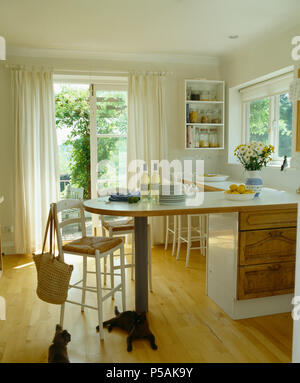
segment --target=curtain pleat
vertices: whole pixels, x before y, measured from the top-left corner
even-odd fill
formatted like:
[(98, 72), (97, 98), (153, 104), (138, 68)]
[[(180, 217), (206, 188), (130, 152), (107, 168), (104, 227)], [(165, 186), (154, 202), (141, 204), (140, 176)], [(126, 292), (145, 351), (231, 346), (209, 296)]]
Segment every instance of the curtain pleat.
[[(128, 128), (127, 151), (127, 161), (128, 165), (134, 160), (142, 160), (148, 163), (148, 168), (150, 169), (151, 160), (158, 160), (167, 159), (166, 132), (165, 103), (165, 76), (161, 74), (130, 74), (128, 82)], [(150, 219), (152, 230), (152, 241), (154, 244), (163, 243), (165, 227), (164, 222), (164, 217), (156, 217)], [(132, 175), (129, 172), (128, 179)]]
[(57, 201), (58, 193), (58, 176), (57, 143), (55, 124), (55, 112), (52, 71), (45, 71), (12, 69), (12, 90), (13, 122), (15, 133), (15, 245), (16, 253), (30, 253), (41, 249), (44, 232), (50, 203)]

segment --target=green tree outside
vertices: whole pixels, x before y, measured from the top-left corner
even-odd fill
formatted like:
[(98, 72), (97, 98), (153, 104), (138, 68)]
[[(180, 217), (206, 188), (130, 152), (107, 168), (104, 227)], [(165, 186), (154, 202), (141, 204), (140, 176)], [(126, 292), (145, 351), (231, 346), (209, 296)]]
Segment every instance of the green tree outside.
[[(90, 150), (90, 117), (89, 90), (85, 89), (76, 89), (71, 86), (63, 86), (59, 92), (55, 95), (56, 117), (56, 125), (58, 129), (69, 129), (68, 137), (64, 145), (65, 149), (70, 148), (70, 156), (68, 166), (71, 178), (71, 184), (75, 187), (84, 187), (84, 198), (91, 198)], [(103, 92), (98, 99), (97, 93), (97, 134), (113, 134), (118, 132), (122, 134), (127, 134), (127, 100), (123, 92)], [(124, 148), (124, 140), (119, 140), (113, 137), (106, 137), (99, 140), (97, 148), (98, 161), (103, 160), (111, 160), (118, 166), (118, 148), (119, 141), (122, 141), (122, 150), (126, 150), (126, 138)], [(105, 175), (106, 176), (108, 169), (104, 167), (99, 169), (98, 178)], [(62, 163), (66, 166), (65, 159)], [(107, 174), (108, 179), (110, 174)]]
[[(250, 127), (250, 141), (261, 141), (268, 145), (269, 114), (270, 98), (262, 99), (250, 102), (250, 119), (249, 123)], [(274, 149), (278, 151), (279, 158), (285, 156), (290, 157), (292, 148), (291, 142), (292, 134), (292, 104), (289, 100), (287, 93), (279, 95), (279, 134), (278, 147)]]

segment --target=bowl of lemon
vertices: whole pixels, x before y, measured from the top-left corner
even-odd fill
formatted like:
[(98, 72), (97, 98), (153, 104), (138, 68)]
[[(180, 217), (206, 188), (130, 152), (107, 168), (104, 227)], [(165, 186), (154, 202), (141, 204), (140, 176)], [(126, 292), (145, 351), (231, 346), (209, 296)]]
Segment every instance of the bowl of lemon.
[(226, 199), (230, 200), (241, 201), (250, 200), (254, 198), (255, 194), (256, 193), (250, 190), (247, 190), (244, 184), (236, 185), (237, 184), (232, 184), (228, 187), (230, 188), (224, 192), (224, 195)]

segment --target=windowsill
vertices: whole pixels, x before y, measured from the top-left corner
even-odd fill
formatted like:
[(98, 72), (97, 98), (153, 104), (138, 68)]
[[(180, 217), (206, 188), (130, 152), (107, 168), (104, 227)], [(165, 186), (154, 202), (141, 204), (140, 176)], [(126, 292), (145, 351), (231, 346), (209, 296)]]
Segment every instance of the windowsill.
[[(271, 163), (265, 168), (280, 168), (282, 164), (282, 162), (280, 161), (278, 162)], [(241, 166), (241, 164), (240, 163), (232, 162), (227, 162), (227, 165), (232, 165)], [(292, 169), (296, 167), (292, 167), (289, 165), (284, 169)]]

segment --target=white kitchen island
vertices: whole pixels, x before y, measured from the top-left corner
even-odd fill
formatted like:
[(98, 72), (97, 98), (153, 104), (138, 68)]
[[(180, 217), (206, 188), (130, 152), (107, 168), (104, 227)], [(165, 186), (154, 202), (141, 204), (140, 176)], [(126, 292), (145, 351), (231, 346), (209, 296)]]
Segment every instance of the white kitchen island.
[[(146, 230), (139, 230), (139, 226), (146, 227), (147, 217), (168, 215), (209, 214), (209, 240), (207, 264), (207, 295), (212, 299), (230, 316), (235, 319), (257, 316), (290, 311), (291, 296), (294, 287), (297, 211), (300, 196), (287, 192), (264, 188), (260, 197), (245, 201), (230, 201), (225, 199), (223, 191), (208, 192), (203, 194), (203, 200), (198, 203), (191, 204), (187, 201), (173, 205), (164, 205), (140, 202), (136, 204), (130, 204), (122, 202), (107, 202), (104, 198), (91, 200), (84, 202), (85, 209), (91, 213), (135, 217), (136, 241), (137, 250), (136, 285), (136, 297), (137, 307), (141, 310), (148, 311), (147, 264), (147, 235)], [(241, 257), (240, 239), (243, 234), (246, 246), (243, 260)], [(262, 251), (255, 242), (262, 243), (267, 250), (271, 250), (270, 256)], [(288, 252), (283, 251), (276, 252), (276, 247), (282, 250), (287, 242)], [(264, 286), (265, 281), (276, 285)], [(217, 187), (228, 186), (228, 182), (223, 185), (214, 185)], [(253, 234), (254, 236), (254, 254), (253, 250)]]
[[(291, 290), (290, 285), (294, 283), (294, 263), (296, 252), (296, 224), (297, 215), (295, 206), (300, 200), (299, 195), (268, 188), (264, 188), (259, 198), (253, 200), (238, 207), (241, 203), (232, 201), (231, 207), (236, 206), (237, 212), (228, 213), (212, 213), (209, 216), (206, 293), (213, 300), (233, 319), (239, 319), (286, 312), (290, 312), (293, 308), (292, 304), (293, 292), (284, 293)], [(246, 215), (249, 219), (249, 214), (254, 205), (259, 209), (250, 215), (250, 219), (259, 221), (251, 227), (242, 227), (241, 216)], [(230, 181), (205, 183), (205, 185), (227, 190), (230, 184), (239, 182), (228, 180)], [(283, 280), (280, 288), (271, 286), (272, 281), (263, 281), (268, 278), (272, 279), (277, 278)], [(250, 253), (249, 259), (245, 261), (244, 252)], [(215, 192), (213, 197), (217, 199), (220, 192)], [(245, 245), (245, 241), (253, 242)], [(248, 288), (249, 292), (241, 291)], [(251, 209), (247, 212), (247, 205)], [(254, 256), (255, 251), (260, 254)], [(244, 280), (246, 275), (249, 280)]]

